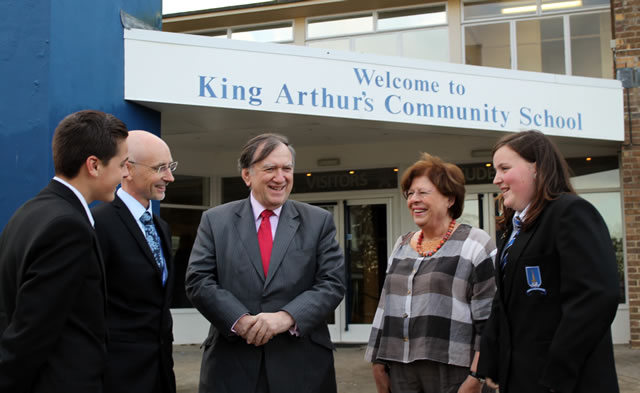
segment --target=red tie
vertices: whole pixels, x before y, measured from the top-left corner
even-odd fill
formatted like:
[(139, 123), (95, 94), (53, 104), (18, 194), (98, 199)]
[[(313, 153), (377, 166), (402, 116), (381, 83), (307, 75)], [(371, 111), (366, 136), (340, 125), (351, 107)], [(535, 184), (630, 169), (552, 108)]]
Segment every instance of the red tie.
[(269, 217), (274, 214), (272, 210), (265, 210), (259, 215), (262, 219), (258, 231), (258, 240), (260, 248), (263, 266), (265, 277), (267, 276), (271, 254), (273, 242), (270, 220)]

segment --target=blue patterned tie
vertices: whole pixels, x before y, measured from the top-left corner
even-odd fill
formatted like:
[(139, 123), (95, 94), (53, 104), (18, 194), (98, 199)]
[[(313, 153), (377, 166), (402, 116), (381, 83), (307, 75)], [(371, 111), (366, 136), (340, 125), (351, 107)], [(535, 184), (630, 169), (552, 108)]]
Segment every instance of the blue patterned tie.
[(145, 237), (148, 243), (160, 270), (162, 271), (162, 283), (164, 287), (168, 274), (162, 253), (161, 248), (160, 240), (154, 225), (151, 214), (147, 211), (139, 218), (141, 222), (144, 226)]
[(501, 270), (504, 277), (504, 272), (507, 262), (508, 253), (509, 249), (513, 244), (521, 229), (522, 222), (518, 216), (514, 216), (513, 223), (513, 234), (507, 244), (503, 252), (503, 256), (501, 260)]

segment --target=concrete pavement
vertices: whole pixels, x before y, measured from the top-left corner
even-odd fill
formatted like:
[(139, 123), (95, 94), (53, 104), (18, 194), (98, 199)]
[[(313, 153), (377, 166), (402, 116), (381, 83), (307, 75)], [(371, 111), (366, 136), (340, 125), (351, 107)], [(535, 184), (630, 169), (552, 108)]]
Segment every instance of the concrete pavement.
[[(375, 388), (371, 374), (371, 365), (363, 360), (365, 345), (339, 346), (335, 355), (335, 359), (338, 388), (338, 393), (375, 393)], [(174, 350), (175, 371), (177, 380), (177, 393), (197, 393), (197, 386), (200, 370), (200, 364), (202, 353), (198, 345), (175, 345)], [(615, 345), (615, 351), (616, 363), (621, 393), (640, 393), (640, 349), (632, 349), (626, 345)]]

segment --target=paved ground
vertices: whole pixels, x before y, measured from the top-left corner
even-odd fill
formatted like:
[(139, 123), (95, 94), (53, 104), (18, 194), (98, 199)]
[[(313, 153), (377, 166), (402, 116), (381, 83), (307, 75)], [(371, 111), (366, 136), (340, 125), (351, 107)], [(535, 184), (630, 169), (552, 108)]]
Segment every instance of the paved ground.
[[(371, 375), (370, 364), (363, 360), (364, 346), (340, 346), (335, 355), (338, 389), (338, 393), (374, 393), (375, 389)], [(174, 349), (175, 371), (176, 372), (178, 393), (197, 393), (197, 383), (200, 369), (201, 351), (197, 345), (176, 345)], [(615, 351), (617, 370), (621, 389), (621, 393), (640, 393), (640, 349), (631, 349), (625, 345), (616, 345)]]

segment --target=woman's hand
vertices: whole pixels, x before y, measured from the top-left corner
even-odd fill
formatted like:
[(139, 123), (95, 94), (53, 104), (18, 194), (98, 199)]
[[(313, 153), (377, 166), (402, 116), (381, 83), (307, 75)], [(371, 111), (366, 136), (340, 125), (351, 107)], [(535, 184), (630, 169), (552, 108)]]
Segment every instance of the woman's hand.
[(476, 378), (472, 377), (473, 376), (468, 376), (462, 384), (458, 390), (458, 393), (480, 393), (482, 389), (482, 382)]
[(372, 367), (373, 376), (375, 381), (376, 387), (378, 393), (390, 393), (390, 380), (389, 375), (387, 372), (384, 364), (374, 363)]

